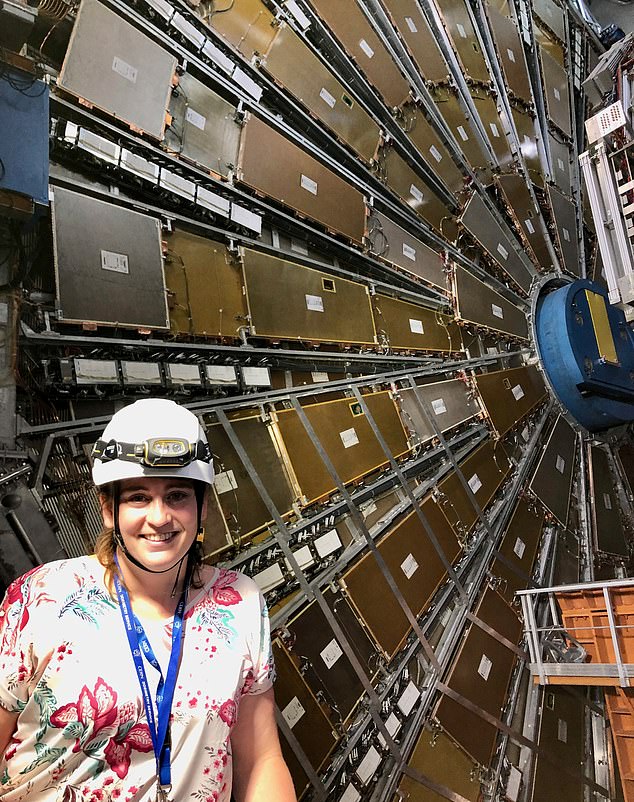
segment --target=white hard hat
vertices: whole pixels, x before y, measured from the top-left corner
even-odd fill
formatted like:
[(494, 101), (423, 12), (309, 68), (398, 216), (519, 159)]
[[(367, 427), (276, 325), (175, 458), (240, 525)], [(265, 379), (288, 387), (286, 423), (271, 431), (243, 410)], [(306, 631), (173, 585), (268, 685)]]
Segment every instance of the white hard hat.
[(106, 427), (101, 438), (92, 449), (93, 465), (92, 474), (95, 485), (100, 486), (127, 478), (148, 477), (176, 477), (201, 481), (212, 485), (214, 476), (211, 452), (203, 429), (197, 417), (187, 409), (169, 399), (140, 399), (116, 412)]

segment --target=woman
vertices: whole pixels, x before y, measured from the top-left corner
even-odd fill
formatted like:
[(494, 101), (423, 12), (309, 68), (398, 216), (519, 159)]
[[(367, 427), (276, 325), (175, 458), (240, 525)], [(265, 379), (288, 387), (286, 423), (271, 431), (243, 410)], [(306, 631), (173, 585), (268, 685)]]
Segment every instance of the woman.
[(211, 455), (199, 420), (189, 411), (168, 400), (146, 398), (115, 413), (94, 450), (93, 478), (99, 489), (105, 529), (97, 543), (95, 555), (42, 565), (11, 584), (0, 612), (0, 799), (10, 802), (27, 799), (89, 802), (155, 800), (229, 802), (232, 792), (237, 802), (295, 802), (292, 783), (280, 750), (274, 715), (273, 678), (267, 610), (256, 585), (243, 574), (203, 565), (199, 542), (207, 506), (206, 492), (213, 479)]

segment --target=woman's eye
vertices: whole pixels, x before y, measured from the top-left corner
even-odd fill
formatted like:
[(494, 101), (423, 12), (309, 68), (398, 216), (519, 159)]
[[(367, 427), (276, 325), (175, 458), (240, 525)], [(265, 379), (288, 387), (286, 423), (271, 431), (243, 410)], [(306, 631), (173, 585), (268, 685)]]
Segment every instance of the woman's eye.
[(170, 503), (179, 503), (183, 501), (188, 498), (188, 494), (184, 492), (178, 492), (170, 494), (168, 498)]
[(122, 499), (123, 503), (129, 503), (138, 504), (143, 503), (147, 500), (145, 496), (141, 494), (136, 494), (129, 496)]

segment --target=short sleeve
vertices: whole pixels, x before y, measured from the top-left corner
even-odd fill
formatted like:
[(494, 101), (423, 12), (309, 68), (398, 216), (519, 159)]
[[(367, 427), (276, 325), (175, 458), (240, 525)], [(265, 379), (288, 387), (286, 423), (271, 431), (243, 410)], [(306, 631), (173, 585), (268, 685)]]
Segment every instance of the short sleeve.
[(275, 679), (275, 669), (271, 643), (269, 615), (265, 599), (257, 586), (253, 583), (254, 588), (253, 599), (254, 604), (250, 605), (253, 619), (250, 623), (250, 634), (248, 640), (249, 659), (250, 664), (247, 670), (242, 691), (243, 695), (255, 695), (265, 692), (271, 688)]
[(34, 654), (34, 648), (29, 633), (30, 612), (28, 602), (29, 591), (34, 573), (40, 569), (36, 568), (14, 581), (8, 588), (0, 608), (0, 706), (10, 712), (20, 712), (25, 706), (30, 694), (30, 690), (37, 668), (37, 661)]

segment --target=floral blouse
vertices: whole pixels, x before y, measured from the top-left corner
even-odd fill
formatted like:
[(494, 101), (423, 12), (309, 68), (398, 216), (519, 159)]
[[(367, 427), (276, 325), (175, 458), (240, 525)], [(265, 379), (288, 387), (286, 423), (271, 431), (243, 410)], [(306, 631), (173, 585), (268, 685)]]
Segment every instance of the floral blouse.
[[(0, 761), (0, 798), (5, 802), (31, 799), (43, 802), (136, 802), (155, 799), (155, 759), (139, 686), (120, 611), (104, 584), (103, 569), (93, 556), (43, 564), (11, 584), (0, 609), (0, 707), (19, 713), (17, 729)], [(229, 802), (231, 793), (232, 764), (230, 738), (242, 694), (257, 694), (271, 688), (274, 677), (267, 609), (254, 581), (236, 572), (216, 568), (204, 587), (190, 591), (181, 661), (172, 709), (172, 799)], [(171, 644), (171, 620), (145, 629), (164, 673)], [(155, 693), (159, 673), (146, 663), (147, 677)]]

